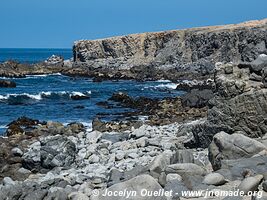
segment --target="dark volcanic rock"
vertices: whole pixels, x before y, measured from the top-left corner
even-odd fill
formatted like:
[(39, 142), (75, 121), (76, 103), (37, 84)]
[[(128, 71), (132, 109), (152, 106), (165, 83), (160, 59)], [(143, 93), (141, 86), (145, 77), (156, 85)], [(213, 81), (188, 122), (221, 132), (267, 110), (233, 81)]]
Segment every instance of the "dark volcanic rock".
[(74, 100), (81, 100), (90, 99), (90, 97), (85, 95), (71, 95), (71, 99)]
[(26, 117), (21, 117), (7, 125), (6, 135), (9, 136), (21, 134), (23, 134), (28, 130), (26, 129), (31, 129), (40, 123), (38, 120), (34, 120)]
[(13, 88), (17, 87), (16, 86), (16, 83), (12, 81), (2, 80), (0, 80), (0, 87)]
[(182, 100), (183, 106), (194, 107), (199, 108), (207, 106), (208, 101), (214, 97), (213, 92), (210, 90), (204, 89), (206, 90), (200, 90), (194, 89), (187, 93), (186, 95), (182, 96)]

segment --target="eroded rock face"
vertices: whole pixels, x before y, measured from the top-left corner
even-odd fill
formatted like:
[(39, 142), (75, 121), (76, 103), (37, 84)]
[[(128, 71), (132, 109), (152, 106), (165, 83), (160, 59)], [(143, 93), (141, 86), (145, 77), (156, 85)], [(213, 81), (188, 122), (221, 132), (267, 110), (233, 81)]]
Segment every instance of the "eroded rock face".
[(215, 62), (223, 61), (227, 62), (240, 60), (248, 62), (256, 59), (257, 55), (267, 52), (266, 46), (267, 30), (266, 32), (267, 19), (260, 21), (252, 21), (236, 25), (216, 26), (173, 31), (169, 31), (154, 33), (135, 34), (131, 35), (90, 41), (88, 40), (77, 41), (74, 45), (73, 49), (74, 55), (74, 61), (79, 62), (87, 62), (88, 66), (99, 67), (122, 68), (128, 68), (138, 66), (147, 66), (176, 67), (182, 70), (193, 70), (199, 73), (203, 74), (211, 72), (214, 67)]
[[(207, 147), (215, 134), (221, 131), (231, 134), (237, 131), (242, 131), (243, 134), (250, 137), (255, 138), (261, 137), (265, 135), (267, 131), (267, 89), (265, 86), (265, 73), (264, 71), (265, 61), (260, 63), (257, 61), (249, 63), (242, 63), (238, 64), (230, 63), (225, 64), (221, 63), (216, 63), (215, 84), (216, 85), (215, 92), (215, 97), (209, 101), (209, 107), (207, 119), (207, 122), (200, 126), (195, 132), (195, 144), (192, 146), (198, 146)], [(252, 70), (252, 66), (254, 66), (261, 65), (262, 70), (256, 75), (263, 78), (255, 79), (255, 70)], [(263, 54), (258, 57), (265, 57)], [(250, 78), (252, 74), (254, 78)]]

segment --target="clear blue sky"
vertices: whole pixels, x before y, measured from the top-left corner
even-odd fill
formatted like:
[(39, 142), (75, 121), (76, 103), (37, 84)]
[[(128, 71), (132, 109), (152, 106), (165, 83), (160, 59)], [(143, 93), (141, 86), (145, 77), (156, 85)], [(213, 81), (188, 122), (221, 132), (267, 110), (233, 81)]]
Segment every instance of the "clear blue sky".
[(133, 33), (157, 31), (173, 29), (179, 29), (198, 26), (213, 25), (231, 23), (236, 23), (248, 20), (267, 18), (267, 0), (0, 0), (0, 22), (1, 26), (0, 31), (0, 48), (27, 48), (31, 47), (36, 48), (40, 47), (45, 48), (71, 48), (74, 41), (81, 39), (94, 39), (126, 34)]

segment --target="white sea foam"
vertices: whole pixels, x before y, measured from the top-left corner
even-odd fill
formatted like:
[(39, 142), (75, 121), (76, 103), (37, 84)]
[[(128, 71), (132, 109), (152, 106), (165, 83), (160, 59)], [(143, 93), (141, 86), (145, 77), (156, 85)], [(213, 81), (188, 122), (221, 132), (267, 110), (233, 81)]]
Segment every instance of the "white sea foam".
[(151, 86), (145, 87), (147, 89), (148, 88), (163, 89), (168, 89), (175, 90), (177, 88), (177, 84), (173, 83), (169, 83), (167, 84), (160, 84), (155, 86)]
[(71, 92), (72, 95), (79, 96), (86, 96), (86, 95), (80, 92)]
[(171, 83), (171, 81), (169, 80), (165, 80), (161, 79), (163, 80), (158, 80), (154, 82), (167, 83)]
[(90, 92), (92, 91), (83, 92), (85, 93), (74, 91), (70, 92), (66, 91), (60, 91), (56, 92), (48, 91), (44, 92), (44, 91), (37, 94), (31, 94), (27, 93), (15, 94), (17, 93), (12, 94), (0, 95), (0, 100), (7, 100), (11, 97), (22, 97), (24, 96), (38, 101), (43, 99), (44, 98), (50, 98), (48, 97), (54, 94), (61, 95), (66, 95), (68, 94), (69, 96), (76, 95), (81, 96), (85, 96), (92, 93)]

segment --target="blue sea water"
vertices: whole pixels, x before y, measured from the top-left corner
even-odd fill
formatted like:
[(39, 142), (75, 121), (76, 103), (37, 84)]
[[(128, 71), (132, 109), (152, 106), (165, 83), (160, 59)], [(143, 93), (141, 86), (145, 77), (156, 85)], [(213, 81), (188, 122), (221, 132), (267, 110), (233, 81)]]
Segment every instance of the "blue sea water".
[(57, 55), (61, 56), (65, 59), (69, 59), (72, 58), (73, 54), (72, 53), (72, 49), (39, 49), (21, 48), (17, 49), (13, 48), (0, 48), (0, 62), (3, 62), (9, 60), (15, 60), (24, 63), (34, 63), (43, 61), (53, 55)]
[[(106, 81), (97, 83), (88, 78), (74, 78), (57, 74), (51, 75), (40, 75), (28, 76), (24, 78), (19, 78), (9, 79), (16, 82), (17, 86), (16, 88), (0, 88), (0, 134), (4, 132), (7, 124), (21, 116), (26, 116), (35, 119), (47, 121), (49, 120), (63, 122), (61, 123), (81, 122), (86, 125), (90, 126), (92, 119), (100, 113), (102, 113), (101, 117), (105, 120), (110, 120), (122, 117), (119, 113), (132, 110), (116, 105), (113, 109), (109, 109), (96, 105), (100, 102), (106, 101), (111, 97), (114, 92), (127, 92), (130, 96), (137, 97), (143, 96), (153, 98), (158, 98), (180, 96), (184, 92), (175, 90), (176, 84), (166, 81), (145, 82), (127, 81)], [(74, 100), (70, 97), (74, 95), (85, 96), (91, 97), (88, 99), (78, 100)], [(24, 58), (28, 57), (19, 50), (19, 55)], [(27, 58), (27, 61), (31, 60), (33, 61), (38, 59), (34, 58)], [(39, 58), (48, 56), (46, 51), (46, 54), (38, 57)]]

